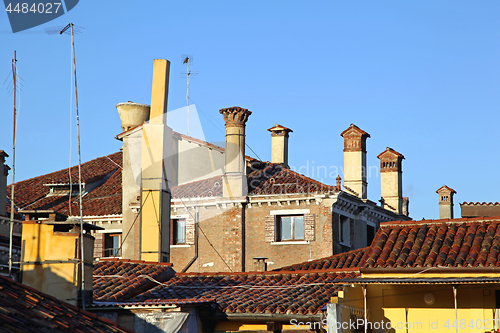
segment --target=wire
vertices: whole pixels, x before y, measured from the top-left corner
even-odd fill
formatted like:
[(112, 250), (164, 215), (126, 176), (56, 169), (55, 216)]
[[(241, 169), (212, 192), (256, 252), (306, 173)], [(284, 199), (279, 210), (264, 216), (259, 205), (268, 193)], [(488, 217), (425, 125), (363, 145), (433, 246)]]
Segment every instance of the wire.
[(181, 202), (186, 210), (196, 223), (198, 223), (198, 228), (202, 233), (206, 239), (209, 244), (214, 250), (221, 259), (231, 272), (233, 272), (233, 270), (231, 268), (223, 258), (221, 255), (213, 245), (208, 238), (208, 237), (203, 230), (199, 224), (199, 222), (197, 222), (195, 218), (189, 210), (182, 199), (183, 198), (179, 198)]
[[(72, 190), (72, 178), (71, 171), (72, 149), (72, 108), (73, 104), (72, 100), (73, 92), (73, 60), (71, 56), (70, 61), (70, 106), (69, 110), (70, 112), (69, 116), (70, 120), (69, 125), (69, 164), (68, 168), (69, 180), (69, 188), (70, 188), (68, 201), (69, 211), (69, 216), (72, 216), (71, 204)], [(72, 49), (71, 47), (71, 51), (72, 53)]]

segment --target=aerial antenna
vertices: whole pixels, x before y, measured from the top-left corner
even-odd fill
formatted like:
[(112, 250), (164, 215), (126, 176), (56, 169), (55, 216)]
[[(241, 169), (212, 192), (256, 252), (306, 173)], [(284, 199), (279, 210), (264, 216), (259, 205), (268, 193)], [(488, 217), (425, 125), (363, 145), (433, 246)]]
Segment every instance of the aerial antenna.
[(187, 92), (186, 96), (187, 106), (187, 135), (189, 135), (189, 87), (190, 79), (191, 75), (196, 75), (199, 73), (195, 72), (191, 72), (190, 69), (190, 62), (194, 61), (192, 56), (185, 55), (184, 57), (183, 55), (184, 61), (183, 59), (183, 64), (187, 64), (187, 72), (181, 74), (186, 74), (187, 76)]
[(16, 96), (17, 94), (17, 60), (16, 51), (14, 51), (14, 57), (12, 60), (13, 82), (14, 90), (14, 106), (13, 113), (14, 111), (13, 130), (13, 136), (12, 171), (12, 175), (11, 198), (10, 225), (9, 234), (9, 277), (12, 277), (13, 255), (13, 240), (14, 218), (14, 213), (15, 207), (14, 203), (15, 181), (15, 156), (16, 134), (16, 128), (17, 106)]
[[(80, 294), (81, 306), (85, 310), (84, 288), (85, 284), (84, 257), (84, 241), (83, 236), (84, 232), (83, 225), (82, 197), (81, 163), (80, 136), (79, 117), (78, 98), (77, 87), (76, 64), (75, 50), (74, 41), (74, 27), (73, 23), (70, 23), (60, 31), (60, 35), (61, 34), (65, 33), (69, 28), (71, 32), (71, 38), (72, 52), (74, 76), (75, 94), (76, 112), (77, 132), (78, 144), (78, 166), (79, 188), (79, 200), (80, 222), (80, 248), (81, 282), (81, 290)], [(71, 190), (69, 194), (71, 198)]]

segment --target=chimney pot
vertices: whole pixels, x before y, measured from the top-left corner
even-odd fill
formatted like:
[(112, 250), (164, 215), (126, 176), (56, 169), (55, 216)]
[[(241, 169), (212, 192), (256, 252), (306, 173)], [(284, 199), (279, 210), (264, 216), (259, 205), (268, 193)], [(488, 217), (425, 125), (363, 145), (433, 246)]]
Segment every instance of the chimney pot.
[(263, 272), (267, 270), (267, 265), (266, 260), (269, 258), (263, 257), (254, 257), (255, 262), (254, 263), (255, 271), (259, 272)]
[(453, 205), (454, 207), (453, 201), (453, 197), (457, 192), (451, 188), (445, 185), (444, 185), (435, 192), (439, 194), (439, 219), (454, 219)]
[(282, 166), (289, 169), (288, 160), (288, 144), (289, 134), (292, 130), (283, 126), (277, 124), (273, 127), (267, 130), (271, 132), (272, 140), (272, 151), (271, 162)]
[(385, 209), (391, 210), (398, 214), (408, 215), (405, 213), (408, 209), (402, 195), (402, 162), (404, 156), (391, 148), (387, 147), (382, 153), (377, 156), (380, 160), (381, 189), (382, 205)]
[(348, 128), (341, 133), (341, 135), (344, 139), (344, 186), (356, 193), (361, 199), (367, 199), (366, 163), (366, 139), (370, 137), (370, 135), (352, 123)]

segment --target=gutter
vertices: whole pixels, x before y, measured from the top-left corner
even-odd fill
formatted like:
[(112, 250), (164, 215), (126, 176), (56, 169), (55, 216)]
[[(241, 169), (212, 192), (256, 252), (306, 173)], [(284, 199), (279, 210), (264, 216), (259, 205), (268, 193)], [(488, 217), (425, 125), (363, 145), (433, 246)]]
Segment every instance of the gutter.
[(404, 268), (400, 267), (394, 268), (359, 268), (360, 274), (406, 274), (410, 273), (419, 274), (427, 272), (432, 273), (496, 273), (500, 273), (500, 267), (444, 267), (412, 267)]
[(275, 321), (287, 322), (288, 323), (293, 319), (300, 321), (320, 321), (325, 318), (323, 313), (312, 314), (308, 315), (298, 314), (265, 314), (243, 313), (239, 313), (235, 314), (229, 313), (231, 314), (215, 314), (213, 317), (218, 320), (222, 319), (226, 319), (230, 321), (245, 321), (249, 320), (262, 322), (263, 320), (267, 320), (272, 319)]

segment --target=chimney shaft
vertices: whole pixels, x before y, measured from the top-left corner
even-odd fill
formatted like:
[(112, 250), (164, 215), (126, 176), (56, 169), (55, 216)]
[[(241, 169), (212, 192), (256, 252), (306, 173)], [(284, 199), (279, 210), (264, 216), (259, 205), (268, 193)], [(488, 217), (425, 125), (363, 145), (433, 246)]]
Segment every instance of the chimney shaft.
[(223, 194), (225, 198), (237, 198), (247, 195), (246, 165), (245, 160), (245, 124), (252, 113), (251, 111), (239, 107), (223, 108), (220, 111), (224, 118), (226, 130), (225, 155), (225, 168)]
[(255, 261), (254, 264), (254, 268), (256, 272), (263, 272), (267, 270), (267, 265), (266, 260), (269, 258), (263, 257), (256, 257), (252, 259), (256, 260)]
[(354, 194), (363, 199), (367, 198), (366, 162), (366, 139), (370, 137), (370, 135), (353, 124), (351, 124), (349, 128), (342, 132), (341, 135), (344, 139), (344, 187), (352, 194)]
[(435, 192), (439, 194), (439, 219), (454, 219), (453, 205), (454, 207), (453, 201), (453, 197), (457, 192), (445, 185), (444, 185)]
[(288, 145), (289, 133), (294, 131), (290, 129), (277, 124), (273, 127), (267, 130), (271, 132), (272, 140), (272, 147), (271, 162), (278, 164), (286, 168), (289, 168), (288, 161)]
[(402, 160), (405, 159), (403, 155), (388, 147), (387, 146), (386, 150), (377, 156), (380, 160), (381, 191), (381, 200), (383, 208), (390, 210), (398, 214), (404, 214), (403, 206), (402, 185)]
[(171, 156), (172, 144), (172, 131), (166, 125), (166, 108), (168, 96), (169, 68), (169, 61), (162, 59), (154, 59), (150, 122), (142, 125), (141, 164), (141, 207), (140, 258), (145, 261), (170, 262), (170, 205), (171, 199), (167, 176), (170, 171), (170, 166), (165, 162)]
[(7, 214), (7, 183), (8, 171), (11, 169), (5, 164), (5, 160), (9, 155), (2, 150), (0, 150), (0, 216), (6, 216)]

